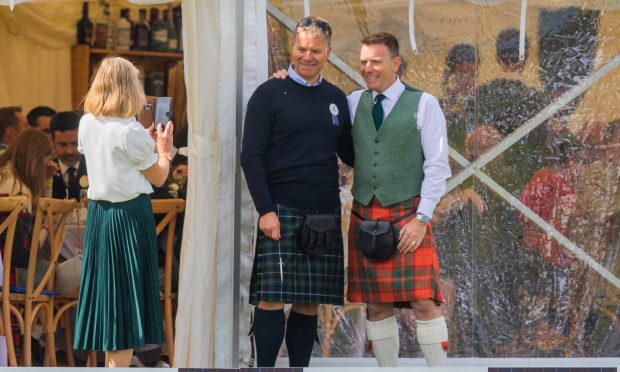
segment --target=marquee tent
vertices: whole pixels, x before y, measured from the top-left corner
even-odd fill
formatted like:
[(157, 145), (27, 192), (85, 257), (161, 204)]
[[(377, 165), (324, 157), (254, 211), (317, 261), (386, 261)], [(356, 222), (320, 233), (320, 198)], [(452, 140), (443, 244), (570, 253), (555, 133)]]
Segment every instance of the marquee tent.
[[(572, 102), (578, 102), (563, 119), (572, 133), (579, 133), (592, 122), (609, 122), (620, 116), (620, 99), (615, 88), (620, 80), (620, 5), (613, 1), (595, 2), (585, 0), (521, 1), (479, 0), (394, 0), (375, 2), (360, 0), (234, 0), (182, 0), (185, 78), (188, 100), (190, 174), (182, 251), (175, 347), (175, 367), (237, 367), (249, 362), (247, 286), (251, 266), (255, 213), (237, 163), (245, 105), (255, 88), (267, 78), (269, 69), (285, 67), (290, 39), (289, 29), (305, 14), (325, 15), (334, 29), (333, 52), (325, 75), (347, 92), (364, 86), (355, 69), (360, 37), (370, 32), (385, 30), (395, 33), (401, 41), (401, 51), (408, 65), (402, 79), (439, 97), (445, 96), (444, 68), (447, 51), (457, 43), (475, 44), (480, 63), (476, 70), (476, 84), (481, 86), (501, 78), (521, 81), (535, 90), (549, 92), (557, 81), (540, 77), (547, 53), (540, 34), (562, 32), (562, 19), (582, 19), (597, 30), (593, 40), (587, 32), (584, 38), (592, 42), (562, 63), (567, 66), (576, 61), (576, 68), (547, 69), (568, 79), (545, 104), (499, 144), (473, 163), (452, 148), (453, 176), (448, 188), (457, 190), (469, 182), (488, 193), (487, 207), (494, 205), (531, 220), (572, 256), (574, 269), (559, 270), (524, 248), (511, 246), (523, 259), (540, 266), (540, 272), (530, 274), (534, 279), (557, 286), (548, 291), (529, 291), (532, 283), (523, 284), (524, 298), (538, 301), (540, 308), (524, 310), (522, 328), (531, 333), (522, 334), (506, 325), (506, 333), (512, 336), (500, 340), (490, 331), (479, 345), (468, 345), (469, 337), (485, 327), (484, 306), (477, 307), (480, 295), (498, 301), (499, 310), (507, 296), (459, 287), (448, 277), (444, 285), (455, 294), (446, 307), (462, 321), (465, 328), (451, 328), (455, 346), (455, 357), (566, 356), (557, 351), (568, 342), (555, 318), (571, 319), (571, 296), (583, 288), (570, 287), (577, 278), (596, 280), (596, 285), (582, 290), (602, 297), (588, 309), (600, 322), (594, 326), (603, 339), (588, 339), (595, 344), (608, 344), (595, 350), (583, 349), (585, 341), (576, 335), (574, 356), (620, 357), (620, 306), (617, 302), (620, 285), (620, 246), (612, 239), (620, 233), (607, 215), (594, 227), (613, 235), (606, 249), (594, 250), (582, 235), (573, 235), (539, 216), (518, 198), (521, 188), (512, 189), (486, 170), (498, 169), (501, 156), (545, 123)], [(0, 0), (0, 38), (0, 43), (8, 53), (0, 61), (0, 106), (19, 104), (29, 107), (44, 101), (60, 109), (70, 109), (70, 48), (75, 39), (75, 25), (80, 16), (81, 0)], [(322, 343), (314, 353), (328, 357), (364, 357), (363, 340), (358, 324), (363, 314), (359, 306), (349, 305), (344, 309), (327, 309), (322, 320)], [(525, 60), (525, 37), (530, 41), (529, 56), (520, 75), (503, 73), (494, 60), (495, 34), (508, 27), (520, 30), (520, 57)], [(467, 274), (467, 286), (483, 266), (500, 264), (480, 257), (484, 249), (474, 244), (468, 263), (480, 259)], [(544, 346), (534, 345), (528, 350), (513, 355), (515, 342), (556, 334)], [(547, 293), (564, 299), (552, 321), (539, 314), (549, 314), (551, 305), (541, 299)], [(498, 288), (507, 290), (514, 277), (497, 271)], [(488, 230), (462, 229), (452, 233), (463, 232), (469, 241)], [(165, 0), (128, 0), (136, 6), (169, 2)], [(408, 343), (404, 354), (410, 357), (420, 356)], [(512, 256), (491, 252), (499, 259), (509, 263)], [(604, 213), (614, 216), (614, 198)], [(595, 11), (595, 18), (587, 18), (583, 11)], [(464, 258), (447, 250), (446, 257), (451, 257)], [(618, 177), (611, 170), (608, 178)]]

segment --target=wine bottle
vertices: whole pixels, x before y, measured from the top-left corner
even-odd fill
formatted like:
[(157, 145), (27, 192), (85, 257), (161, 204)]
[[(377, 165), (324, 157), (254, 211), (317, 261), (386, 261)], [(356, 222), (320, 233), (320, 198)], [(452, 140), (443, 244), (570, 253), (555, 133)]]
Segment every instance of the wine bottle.
[(82, 11), (83, 15), (81, 19), (77, 25), (77, 40), (78, 44), (84, 44), (89, 45), (92, 43), (93, 29), (93, 24), (88, 17), (89, 7), (88, 2), (85, 1), (83, 4), (83, 9)]
[(131, 33), (132, 25), (129, 19), (129, 8), (125, 8), (120, 11), (120, 17), (116, 24), (116, 49), (121, 50), (129, 50), (131, 47)]
[(139, 22), (135, 25), (135, 37), (134, 48), (137, 50), (148, 50), (150, 42), (149, 38), (150, 34), (150, 26), (146, 18), (146, 9), (139, 9), (140, 18)]
[(183, 51), (182, 25), (182, 11), (181, 6), (176, 6), (178, 7), (173, 8), (173, 19), (175, 27), (177, 31), (178, 41), (178, 51), (181, 52)]
[(104, 3), (101, 15), (97, 20), (95, 26), (95, 39), (93, 45), (94, 48), (106, 49), (108, 45), (108, 35), (110, 31), (109, 28), (109, 21), (110, 17), (109, 12), (105, 4)]
[(170, 52), (178, 52), (178, 46), (179, 42), (178, 35), (176, 28), (173, 22), (172, 23), (172, 18), (169, 10), (164, 10), (164, 22), (166, 22), (168, 29), (168, 41), (167, 50)]
[(159, 14), (159, 10), (156, 8), (151, 8), (151, 50), (164, 52), (167, 51), (168, 45), (168, 27), (166, 23), (160, 18)]

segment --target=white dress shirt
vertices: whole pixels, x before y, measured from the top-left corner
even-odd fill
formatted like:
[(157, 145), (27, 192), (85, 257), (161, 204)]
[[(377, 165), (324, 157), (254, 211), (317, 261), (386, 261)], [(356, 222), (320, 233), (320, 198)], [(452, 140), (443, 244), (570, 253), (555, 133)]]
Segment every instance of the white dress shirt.
[[(59, 171), (62, 176), (65, 185), (68, 185), (69, 179), (69, 170), (70, 166), (69, 166), (64, 163), (59, 159), (58, 162), (59, 167)], [(77, 161), (72, 167), (73, 167), (77, 170), (79, 170), (80, 162), (81, 161)]]
[(141, 124), (133, 119), (127, 119), (111, 117), (98, 118), (90, 114), (85, 114), (80, 121), (78, 136), (78, 150), (85, 155), (89, 176), (88, 198), (92, 200), (103, 200), (113, 202), (121, 202), (131, 200), (144, 193), (148, 194), (153, 192), (152, 186), (142, 172), (157, 162), (159, 156), (155, 152), (155, 142)]
[[(417, 128), (420, 133), (424, 160), (423, 164), (424, 178), (421, 186), (420, 201), (417, 211), (429, 217), (432, 217), (434, 209), (446, 190), (446, 179), (452, 176), (448, 161), (448, 150), (446, 121), (437, 99), (424, 91), (420, 100), (417, 113)], [(382, 93), (387, 97), (381, 101), (384, 112), (384, 119), (388, 116), (405, 89), (405, 85), (398, 79), (387, 89)], [(359, 101), (364, 90), (358, 90), (353, 92), (347, 97), (351, 115), (351, 122), (353, 123)], [(373, 91), (373, 103), (378, 92)]]
[(315, 83), (310, 84), (295, 71), (295, 64), (290, 64), (288, 70), (288, 75), (291, 79), (300, 84), (307, 87), (316, 86), (320, 85), (322, 81), (323, 76), (321, 72), (318, 79)]

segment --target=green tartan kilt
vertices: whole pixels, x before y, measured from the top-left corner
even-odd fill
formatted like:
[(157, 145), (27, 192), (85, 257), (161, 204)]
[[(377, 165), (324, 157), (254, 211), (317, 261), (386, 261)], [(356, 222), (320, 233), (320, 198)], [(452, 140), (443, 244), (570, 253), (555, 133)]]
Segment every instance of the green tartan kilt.
[[(280, 221), (281, 239), (277, 241), (270, 240), (259, 230), (256, 246), (250, 286), (250, 292), (249, 303), (256, 305), (261, 301), (309, 304), (330, 304), (341, 305), (344, 301), (344, 258), (342, 236), (338, 238), (339, 243), (337, 250), (321, 255), (314, 255), (306, 254), (296, 247), (297, 233), (304, 216), (313, 213), (325, 213), (324, 211), (295, 209), (276, 204), (276, 212)], [(333, 210), (337, 225), (341, 224), (340, 206)]]

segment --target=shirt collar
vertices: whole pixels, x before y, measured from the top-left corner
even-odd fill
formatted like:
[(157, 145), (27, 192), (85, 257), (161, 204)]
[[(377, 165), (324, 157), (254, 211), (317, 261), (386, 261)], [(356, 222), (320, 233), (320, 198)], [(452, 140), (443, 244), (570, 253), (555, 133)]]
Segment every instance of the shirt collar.
[[(397, 100), (405, 89), (405, 85), (401, 82), (399, 78), (397, 77), (394, 83), (383, 92), (382, 94), (386, 96), (386, 98), (395, 101)], [(379, 93), (375, 91), (372, 91), (373, 97), (373, 101), (374, 103), (376, 97)]]
[[(69, 168), (69, 166), (64, 163), (59, 159), (58, 162), (60, 174), (63, 175), (66, 173)], [(72, 166), (76, 169), (79, 169), (80, 161), (79, 161)]]
[(294, 69), (294, 64), (290, 64), (288, 70), (288, 75), (291, 79), (300, 84), (307, 87), (316, 86), (320, 85), (322, 81), (322, 73), (320, 74), (318, 79), (315, 83), (311, 84), (309, 83), (298, 74)]

